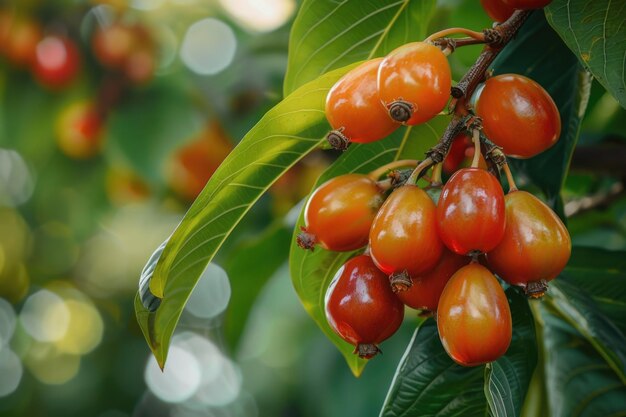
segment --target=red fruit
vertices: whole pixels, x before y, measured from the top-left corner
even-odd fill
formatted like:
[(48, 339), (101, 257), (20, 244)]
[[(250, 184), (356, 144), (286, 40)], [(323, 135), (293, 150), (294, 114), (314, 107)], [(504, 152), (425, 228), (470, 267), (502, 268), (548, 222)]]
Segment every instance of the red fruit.
[(437, 233), (436, 218), (436, 207), (430, 196), (422, 189), (414, 185), (405, 185), (394, 190), (380, 209), (371, 227), (369, 243), (371, 256), (378, 267), (387, 274), (392, 275), (392, 283), (396, 289), (401, 290), (411, 285), (411, 278), (417, 278), (432, 269), (437, 263), (442, 255), (443, 245)]
[(437, 220), (439, 235), (448, 248), (459, 254), (466, 255), (474, 251), (486, 252), (494, 248), (503, 237), (505, 228), (505, 213), (504, 194), (501, 186), (497, 179), (487, 171), (477, 168), (466, 168), (458, 171), (449, 179), (442, 191), (437, 208)]
[(378, 58), (366, 62), (353, 69), (336, 82), (328, 94), (325, 109), (327, 118), (334, 131), (328, 134), (328, 141), (336, 148), (343, 149), (347, 145), (346, 141), (361, 143), (367, 143), (381, 139), (393, 132), (399, 125), (391, 120), (388, 116), (385, 108), (381, 105), (377, 88), (377, 74), (382, 58)]
[(349, 343), (356, 346), (355, 351), (360, 357), (368, 359), (376, 355), (379, 351), (377, 344), (385, 340), (395, 333), (401, 324), (404, 316), (404, 306), (391, 290), (387, 276), (377, 269), (369, 256), (361, 255), (350, 260), (339, 269), (327, 290), (325, 296), (325, 312), (328, 321), (333, 330)]
[(57, 121), (56, 128), (56, 137), (59, 148), (68, 156), (77, 159), (88, 159), (100, 152), (104, 138), (103, 132), (104, 120), (94, 104), (88, 101), (82, 101), (73, 104), (61, 112)]
[(378, 74), (378, 88), (380, 99), (388, 110), (392, 119), (410, 125), (415, 125), (428, 121), (442, 111), (448, 101), (451, 89), (451, 72), (447, 58), (439, 48), (431, 44), (422, 42), (412, 42), (404, 45), (391, 52), (381, 63)]
[(505, 196), (506, 210), (506, 230), (501, 241), (487, 256), (489, 264), (493, 271), (506, 281), (512, 284), (525, 287), (534, 282), (542, 280), (548, 281), (553, 279), (563, 270), (569, 259), (571, 252), (571, 240), (566, 227), (552, 210), (540, 200), (528, 192), (522, 191), (513, 191)]
[(506, 352), (510, 343), (512, 335), (512, 322), (510, 310), (506, 296), (498, 281), (488, 269), (477, 263), (471, 263), (457, 271), (447, 284), (440, 298), (437, 313), (437, 324), (439, 333), (443, 346), (450, 357), (459, 364), (465, 366), (474, 366), (496, 360)]
[(414, 279), (412, 286), (405, 291), (400, 291), (396, 293), (399, 299), (406, 305), (412, 308), (429, 312), (435, 312), (442, 292), (446, 284), (456, 271), (470, 262), (470, 258), (456, 254), (444, 248), (442, 256), (436, 266), (430, 271)]
[(488, 138), (501, 147), (506, 154), (520, 158), (527, 158), (537, 155), (554, 145), (559, 138), (561, 126), (560, 116), (557, 108), (551, 97), (539, 84), (528, 78), (517, 74), (505, 74), (490, 78), (485, 82), (484, 86), (477, 99), (476, 112), (482, 119), (484, 132)]
[(324, 249), (336, 251), (347, 251), (357, 249), (366, 245), (368, 240), (370, 227), (384, 199), (382, 192), (374, 180), (363, 174), (348, 174), (336, 177), (324, 183), (313, 192), (306, 205), (304, 215), (306, 225), (298, 239), (299, 245), (306, 249), (312, 249), (315, 243), (319, 243)]
[(56, 88), (62, 88), (74, 81), (78, 73), (80, 66), (80, 57), (78, 48), (71, 39), (57, 36), (47, 36), (39, 42), (37, 46), (33, 68), (34, 73), (39, 82), (47, 87)]
[(459, 134), (454, 139), (448, 153), (445, 158), (443, 162), (443, 171), (448, 174), (450, 174), (457, 170), (457, 169), (461, 163), (465, 158), (465, 151), (469, 146), (473, 146), (470, 139), (467, 135), (463, 134)]
[(521, 9), (526, 10), (543, 8), (552, 2), (552, 0), (501, 0), (507, 5), (515, 9)]
[(481, 5), (491, 19), (497, 22), (504, 22), (512, 15), (516, 8), (510, 6), (506, 4), (504, 0), (480, 0)]

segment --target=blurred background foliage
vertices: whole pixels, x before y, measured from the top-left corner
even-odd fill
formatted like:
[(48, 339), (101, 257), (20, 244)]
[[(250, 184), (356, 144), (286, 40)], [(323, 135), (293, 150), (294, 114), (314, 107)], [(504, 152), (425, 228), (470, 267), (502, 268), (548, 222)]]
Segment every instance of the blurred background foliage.
[[(155, 247), (166, 239), (219, 163), (261, 116), (281, 99), (290, 25), (299, 4), (296, 0), (17, 0), (0, 2), (0, 416), (85, 416), (108, 417), (149, 416), (375, 416), (417, 320), (410, 314), (399, 335), (383, 345), (384, 356), (372, 362), (362, 377), (355, 381), (339, 353), (306, 315), (290, 284), (286, 262), (297, 205), (336, 155), (326, 150), (314, 154), (288, 172), (254, 208), (203, 275), (186, 308), (173, 343), (166, 373), (161, 373), (146, 346), (134, 316), (132, 302), (141, 269)], [(625, 145), (626, 111), (595, 82), (563, 196), (574, 244), (626, 250)], [(491, 22), (474, 0), (445, 0), (440, 2), (432, 30), (456, 25), (480, 30)], [(456, 80), (470, 66), (481, 48), (465, 47), (450, 57)], [(232, 288), (228, 276), (248, 277)]]

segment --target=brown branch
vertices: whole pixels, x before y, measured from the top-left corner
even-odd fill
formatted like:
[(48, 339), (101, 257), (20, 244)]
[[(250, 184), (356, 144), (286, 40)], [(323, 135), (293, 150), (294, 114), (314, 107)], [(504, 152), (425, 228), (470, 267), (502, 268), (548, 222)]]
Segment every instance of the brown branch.
[(614, 144), (602, 144), (590, 146), (580, 146), (576, 148), (573, 154), (571, 164), (571, 170), (576, 171), (610, 174), (620, 176), (626, 176), (626, 146)]
[(452, 90), (451, 94), (455, 98), (469, 97), (480, 82), (484, 80), (485, 74), (487, 70), (501, 51), (515, 36), (531, 12), (518, 10), (505, 22), (491, 29), (484, 30), (485, 35), (486, 45), (475, 63), (459, 82)]
[[(531, 12), (518, 10), (505, 22), (493, 28), (484, 30), (485, 47), (474, 64), (455, 87), (451, 91), (452, 99), (450, 107), (454, 115), (438, 143), (425, 153), (432, 164), (441, 163), (446, 156), (455, 137), (464, 130), (471, 128), (467, 123), (474, 124), (476, 118), (468, 114), (466, 107), (466, 97), (470, 97), (478, 84), (484, 80), (486, 71), (502, 49), (512, 40), (528, 17)], [(469, 44), (475, 40), (441, 38), (433, 40), (433, 43), (439, 45), (442, 49), (458, 47), (460, 41)], [(419, 178), (419, 173), (415, 173), (412, 177)]]

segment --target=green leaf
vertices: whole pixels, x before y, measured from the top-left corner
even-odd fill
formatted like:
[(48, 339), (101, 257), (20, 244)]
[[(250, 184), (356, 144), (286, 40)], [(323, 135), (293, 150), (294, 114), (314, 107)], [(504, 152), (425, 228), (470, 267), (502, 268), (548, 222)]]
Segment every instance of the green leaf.
[[(621, 380), (626, 384), (626, 337), (598, 308), (593, 299), (580, 289), (564, 280), (551, 281), (548, 300), (550, 305), (572, 326), (581, 333), (584, 338), (592, 345)], [(592, 275), (587, 279), (593, 279)]]
[(619, 101), (622, 106), (626, 108), (626, 68), (624, 64), (626, 53), (626, 5), (623, 1), (607, 0), (554, 0), (545, 10), (546, 17), (567, 45), (576, 55), (579, 60), (608, 91)]
[(493, 417), (505, 417), (520, 416), (522, 408), (530, 383), (532, 375), (537, 363), (537, 344), (535, 334), (534, 319), (525, 296), (516, 289), (511, 287), (506, 292), (511, 310), (513, 327), (513, 336), (510, 346), (505, 355), (496, 361), (486, 366), (485, 373), (485, 394)]
[(559, 280), (563, 279), (582, 290), (597, 301), (601, 300), (618, 303), (626, 303), (626, 251), (611, 251), (597, 248), (573, 247), (571, 257)]
[(280, 220), (269, 226), (261, 235), (240, 245), (227, 257), (224, 267), (230, 278), (232, 293), (224, 325), (224, 331), (226, 339), (231, 347), (235, 350), (246, 324), (248, 316), (258, 295), (269, 279), (287, 260), (291, 240), (292, 230)]
[(382, 56), (399, 46), (411, 41), (423, 40), (426, 36), (426, 28), (435, 11), (435, 0), (346, 0), (342, 1), (326, 0), (305, 0), (302, 5), (293, 25), (289, 44), (288, 66), (284, 84), (284, 95), (289, 94), (301, 85), (331, 70), (359, 61)]
[(487, 405), (483, 390), (484, 366), (468, 368), (456, 364), (449, 358), (440, 341), (435, 320), (426, 320), (417, 329), (398, 367), (380, 415), (382, 417), (417, 416), (482, 417), (486, 415)]
[(351, 67), (347, 67), (328, 74), (300, 88), (268, 112), (251, 131), (247, 134), (214, 174), (170, 238), (158, 262), (150, 283), (150, 292), (162, 299), (161, 306), (145, 321), (140, 321), (144, 334), (160, 366), (164, 366), (171, 337), (187, 300), (205, 267), (242, 218), (273, 182), (298, 161), (321, 144), (328, 129), (323, 108), (328, 89)]
[(563, 217), (560, 192), (569, 167), (571, 156), (578, 137), (580, 123), (585, 111), (591, 83), (588, 77), (571, 52), (547, 23), (542, 13), (534, 12), (524, 25), (515, 39), (503, 50), (494, 63), (495, 74), (516, 73), (524, 75), (534, 80), (543, 86), (553, 98), (560, 112), (562, 129), (560, 139), (552, 148), (533, 158), (525, 160), (510, 159), (515, 173), (528, 179), (542, 190), (549, 203)]
[[(620, 416), (626, 415), (626, 386), (607, 363), (603, 357), (599, 355), (590, 342), (581, 336), (568, 320), (564, 319), (546, 303), (539, 303), (543, 328), (544, 351), (546, 356), (545, 367), (550, 417), (573, 417)], [(548, 410), (543, 410), (546, 415)]]
[(513, 323), (513, 336), (511, 344), (505, 355), (491, 364), (470, 368), (457, 365), (449, 358), (440, 342), (435, 322), (430, 320), (424, 323), (417, 331), (398, 368), (380, 416), (389, 417), (409, 415), (483, 416), (488, 413), (496, 417), (520, 415), (524, 401), (537, 360), (537, 346), (535, 336), (534, 320), (525, 296), (519, 293), (517, 289), (509, 288), (506, 292), (510, 305)]
[[(336, 271), (352, 256), (354, 252), (343, 253), (326, 251), (317, 247), (314, 251), (304, 251), (296, 245), (295, 238), (304, 222), (302, 212), (293, 236), (290, 254), (290, 268), (293, 285), (305, 309), (329, 338), (340, 350), (345, 357), (353, 373), (358, 376), (367, 362), (353, 354), (354, 347), (341, 339), (328, 325), (324, 311), (324, 294)], [(449, 121), (449, 117), (437, 117), (428, 123), (418, 126), (398, 129), (393, 135), (383, 140), (368, 144), (353, 144), (319, 179), (316, 186), (336, 176), (353, 172), (366, 173), (394, 160), (403, 159), (421, 159), (429, 148), (436, 143)]]

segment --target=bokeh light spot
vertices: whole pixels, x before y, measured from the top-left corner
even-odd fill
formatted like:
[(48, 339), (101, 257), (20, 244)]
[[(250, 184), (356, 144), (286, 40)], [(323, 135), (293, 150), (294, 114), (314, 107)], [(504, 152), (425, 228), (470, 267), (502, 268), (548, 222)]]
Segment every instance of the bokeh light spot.
[(181, 402), (186, 400), (195, 394), (200, 384), (201, 376), (200, 368), (198, 360), (189, 352), (179, 346), (172, 345), (169, 352), (167, 365), (162, 373), (155, 359), (151, 357), (147, 365), (145, 372), (145, 380), (150, 390), (160, 399), (166, 402), (175, 403)]
[(98, 346), (101, 342), (104, 328), (102, 319), (98, 311), (91, 303), (75, 300), (67, 300), (65, 304), (70, 313), (70, 318), (67, 330), (63, 338), (56, 342), (57, 347), (63, 352), (75, 354), (85, 354), (90, 352)]
[(52, 342), (57, 341), (64, 337), (68, 329), (70, 318), (70, 312), (62, 298), (50, 291), (46, 290), (41, 290), (28, 297), (20, 314), (20, 321), (26, 332), (36, 340), (43, 342)]
[(21, 380), (23, 373), (23, 368), (20, 359), (13, 351), (6, 347), (0, 347), (0, 398), (11, 394), (16, 390)]
[(222, 7), (244, 27), (261, 32), (266, 32), (276, 29), (284, 24), (291, 16), (294, 13), (296, 5), (294, 0), (219, 0)]
[(12, 305), (2, 298), (0, 298), (0, 351), (4, 345), (7, 345), (11, 338), (15, 329), (16, 321), (16, 317)]
[(180, 53), (181, 58), (186, 66), (195, 73), (203, 75), (211, 75), (216, 74), (228, 67), (232, 61), (234, 57), (237, 45), (236, 37), (232, 29), (220, 20), (213, 18), (208, 18), (199, 21), (191, 25), (187, 31), (183, 41)]
[(193, 315), (197, 317), (207, 319), (216, 317), (225, 310), (229, 302), (231, 294), (230, 282), (226, 273), (222, 268), (215, 264), (210, 263), (202, 274), (187, 303), (186, 310)]
[(31, 373), (42, 383), (52, 385), (62, 385), (71, 380), (77, 375), (80, 368), (80, 356), (60, 352), (55, 345), (48, 343), (34, 343), (28, 351), (24, 361)]

